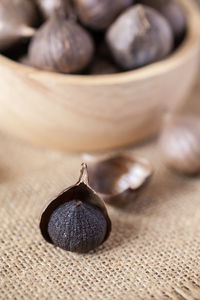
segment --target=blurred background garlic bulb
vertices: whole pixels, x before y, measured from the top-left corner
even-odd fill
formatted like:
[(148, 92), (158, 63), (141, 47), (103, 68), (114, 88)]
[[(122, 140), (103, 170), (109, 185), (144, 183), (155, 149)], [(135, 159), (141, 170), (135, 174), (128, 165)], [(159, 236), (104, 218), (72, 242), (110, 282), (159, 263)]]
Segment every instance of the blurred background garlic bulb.
[(159, 144), (160, 149), (164, 160), (167, 166), (173, 169), (178, 172), (190, 175), (200, 174), (200, 117), (191, 115), (181, 115), (179, 116), (169, 116), (164, 125), (163, 130), (160, 137)]

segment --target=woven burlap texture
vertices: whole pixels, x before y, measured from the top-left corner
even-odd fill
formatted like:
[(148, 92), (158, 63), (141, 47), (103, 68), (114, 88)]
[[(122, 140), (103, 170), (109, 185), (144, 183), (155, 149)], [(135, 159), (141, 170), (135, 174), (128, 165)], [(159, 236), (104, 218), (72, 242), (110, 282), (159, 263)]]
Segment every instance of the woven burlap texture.
[[(200, 178), (189, 178), (176, 175), (166, 169), (159, 157), (159, 153), (155, 141), (134, 149), (128, 149), (148, 158), (153, 164), (155, 168), (155, 176), (150, 186), (139, 198), (126, 209), (120, 210), (109, 207), (109, 211), (113, 224), (112, 233), (108, 241), (92, 253), (81, 255), (66, 252), (46, 243), (40, 235), (38, 224), (40, 212), (45, 203), (54, 195), (77, 180), (81, 161), (81, 155), (66, 154), (54, 151), (36, 148), (1, 134), (0, 161), (0, 218), (1, 222), (0, 231), (1, 252), (0, 259), (1, 282), (0, 299), (7, 299), (123, 299), (181, 299), (185, 300), (200, 299)], [(200, 90), (197, 86), (188, 103), (189, 110), (200, 111)]]

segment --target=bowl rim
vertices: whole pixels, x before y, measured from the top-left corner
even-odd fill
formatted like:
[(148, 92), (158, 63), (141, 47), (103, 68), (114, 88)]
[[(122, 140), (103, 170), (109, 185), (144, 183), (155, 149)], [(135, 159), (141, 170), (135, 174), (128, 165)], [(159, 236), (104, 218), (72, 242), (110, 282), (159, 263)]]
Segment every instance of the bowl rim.
[(0, 54), (0, 61), (1, 65), (6, 65), (13, 69), (17, 72), (25, 73), (30, 78), (39, 80), (52, 81), (59, 83), (79, 85), (112, 85), (125, 82), (136, 81), (143, 79), (147, 79), (151, 77), (158, 76), (169, 71), (175, 69), (185, 61), (193, 53), (195, 48), (200, 48), (200, 32), (195, 28), (200, 28), (200, 16), (199, 9), (196, 2), (193, 0), (177, 0), (186, 12), (186, 14), (188, 25), (187, 33), (185, 39), (179, 47), (171, 54), (165, 58), (161, 60), (137, 69), (114, 74), (96, 75), (87, 75), (65, 74), (58, 73), (41, 70), (28, 66), (22, 64), (18, 62), (12, 60)]

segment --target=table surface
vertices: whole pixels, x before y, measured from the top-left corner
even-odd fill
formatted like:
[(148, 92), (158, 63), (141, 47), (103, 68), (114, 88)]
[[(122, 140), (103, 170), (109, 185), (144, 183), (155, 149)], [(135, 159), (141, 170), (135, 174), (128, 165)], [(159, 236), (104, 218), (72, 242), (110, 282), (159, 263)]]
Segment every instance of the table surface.
[[(1, 222), (0, 231), (0, 269), (1, 299), (123, 299), (200, 299), (200, 178), (190, 178), (179, 176), (169, 171), (164, 165), (160, 157), (155, 140), (136, 147), (131, 147), (127, 150), (145, 157), (151, 161), (155, 169), (155, 175), (150, 185), (140, 197), (127, 208), (123, 209), (108, 208), (113, 224), (112, 232), (108, 241), (92, 253), (81, 255), (66, 252), (44, 242), (38, 229), (39, 215), (42, 207), (53, 195), (75, 182), (79, 174), (79, 170), (82, 159), (81, 155), (69, 154), (33, 147), (1, 133), (0, 162), (0, 218)], [(189, 98), (184, 110), (200, 114), (200, 78)]]

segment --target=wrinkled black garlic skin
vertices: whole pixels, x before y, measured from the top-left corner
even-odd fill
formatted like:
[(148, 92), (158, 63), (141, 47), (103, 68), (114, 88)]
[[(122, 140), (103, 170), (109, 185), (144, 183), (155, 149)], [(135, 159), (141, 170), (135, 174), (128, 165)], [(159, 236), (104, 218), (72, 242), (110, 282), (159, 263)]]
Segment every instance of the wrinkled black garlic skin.
[(136, 5), (126, 10), (123, 14), (121, 14), (118, 18), (111, 26), (108, 30), (106, 35), (106, 39), (112, 55), (116, 62), (122, 69), (127, 70), (135, 69), (162, 59), (168, 55), (173, 48), (174, 43), (172, 30), (166, 19), (157, 11), (149, 7), (142, 5)]
[(71, 200), (71, 201), (64, 203), (54, 210), (50, 217), (48, 225), (48, 233), (52, 242), (56, 246), (68, 251), (80, 253), (85, 253), (96, 248), (104, 241), (107, 231), (107, 222), (102, 212), (97, 207), (86, 202), (83, 202), (79, 200)]

